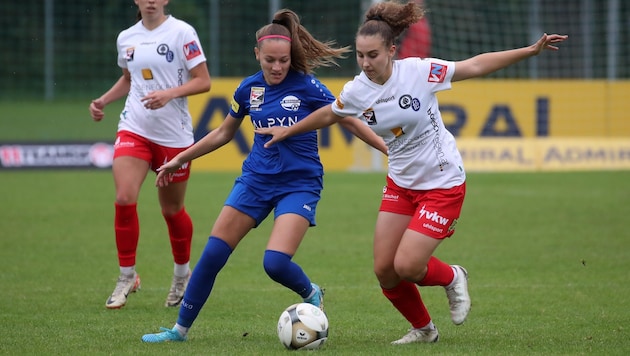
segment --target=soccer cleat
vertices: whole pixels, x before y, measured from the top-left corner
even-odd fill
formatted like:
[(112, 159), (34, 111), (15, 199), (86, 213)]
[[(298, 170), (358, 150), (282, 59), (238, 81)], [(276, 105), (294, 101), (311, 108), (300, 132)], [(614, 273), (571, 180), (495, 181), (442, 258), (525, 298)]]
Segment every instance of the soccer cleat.
[(172, 283), (168, 294), (166, 299), (165, 306), (168, 307), (173, 307), (178, 306), (181, 302), (188, 284), (191, 276), (190, 270), (185, 277), (181, 277), (173, 276)]
[(467, 282), (468, 276), (466, 269), (458, 265), (452, 265), (453, 268), (457, 270), (457, 276), (453, 283), (449, 286), (444, 288), (448, 299), (452, 322), (456, 325), (463, 324), (471, 308), (471, 300), (469, 295)]
[(118, 278), (116, 286), (113, 292), (106, 302), (106, 308), (113, 309), (118, 309), (122, 307), (126, 304), (127, 298), (128, 295), (140, 289), (141, 281), (139, 276), (135, 271), (132, 276), (128, 276), (121, 274)]
[(146, 334), (142, 336), (142, 341), (149, 343), (159, 343), (175, 341), (178, 342), (187, 341), (187, 336), (181, 336), (179, 332), (175, 328), (171, 329), (160, 327), (161, 332), (152, 334)]
[(309, 303), (314, 305), (318, 307), (323, 311), (324, 311), (324, 304), (323, 300), (324, 294), (323, 290), (316, 284), (315, 283), (311, 283), (312, 287), (315, 291), (309, 298), (305, 298), (304, 301), (305, 303)]
[(408, 333), (401, 338), (390, 343), (396, 345), (414, 343), (418, 342), (423, 343), (433, 343), (437, 342), (439, 338), (439, 334), (437, 328), (433, 329), (421, 329), (411, 328)]

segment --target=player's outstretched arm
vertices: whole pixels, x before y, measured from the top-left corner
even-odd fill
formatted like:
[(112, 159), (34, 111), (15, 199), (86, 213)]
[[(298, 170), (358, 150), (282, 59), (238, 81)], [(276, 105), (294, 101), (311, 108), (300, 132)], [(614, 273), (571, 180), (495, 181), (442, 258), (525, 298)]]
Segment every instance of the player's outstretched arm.
[(560, 43), (567, 39), (568, 35), (551, 34), (553, 35), (543, 34), (541, 38), (535, 43), (529, 46), (510, 50), (483, 53), (465, 60), (456, 62), (454, 75), (451, 81), (459, 81), (476, 77), (480, 77), (494, 72), (516, 63), (522, 60), (539, 54), (544, 50), (551, 50), (555, 51), (559, 49), (556, 44)]
[(172, 181), (173, 177), (173, 173), (177, 171), (181, 167), (184, 162), (180, 160), (179, 155), (178, 155), (166, 163), (161, 166), (157, 169), (157, 175), (155, 185), (158, 187), (164, 187), (168, 185)]
[(360, 139), (374, 148), (386, 155), (388, 154), (388, 149), (383, 139), (379, 136), (374, 133), (370, 128), (357, 118), (353, 117), (346, 117), (338, 121), (339, 125), (343, 126), (347, 130)]
[(278, 126), (263, 128), (255, 128), (255, 133), (263, 135), (272, 135), (271, 139), (265, 143), (264, 147), (268, 148), (275, 143), (297, 134), (303, 133), (332, 125), (343, 118), (333, 113), (331, 107), (331, 103), (313, 112), (297, 123), (288, 127), (282, 126)]
[(181, 152), (168, 162), (157, 168), (158, 176), (157, 174), (155, 185), (159, 187), (167, 186), (172, 180), (172, 174), (176, 172), (183, 164), (209, 153), (221, 147), (232, 140), (235, 135), (237, 130), (242, 122), (242, 120), (234, 118), (229, 113), (219, 127), (211, 131), (193, 145)]

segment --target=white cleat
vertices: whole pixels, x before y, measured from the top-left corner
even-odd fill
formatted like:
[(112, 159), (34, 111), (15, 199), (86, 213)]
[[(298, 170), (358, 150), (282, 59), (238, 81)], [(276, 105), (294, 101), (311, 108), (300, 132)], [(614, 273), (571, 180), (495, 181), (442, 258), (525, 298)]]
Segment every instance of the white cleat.
[(122, 307), (126, 304), (128, 295), (140, 289), (141, 281), (139, 276), (135, 271), (134, 274), (130, 276), (128, 276), (121, 274), (118, 278), (116, 286), (113, 292), (106, 302), (106, 308), (111, 309), (118, 309)]
[(433, 329), (419, 329), (411, 328), (408, 333), (401, 338), (390, 343), (396, 345), (414, 343), (433, 343), (437, 342), (439, 338), (439, 334), (437, 328)]
[(165, 307), (173, 307), (178, 306), (181, 302), (184, 296), (185, 291), (189, 282), (191, 275), (190, 270), (185, 277), (181, 277), (173, 276), (172, 283), (168, 294), (165, 303)]
[(456, 325), (461, 325), (466, 319), (471, 308), (471, 300), (469, 295), (467, 282), (468, 276), (467, 270), (458, 265), (452, 265), (453, 268), (457, 270), (456, 277), (452, 284), (445, 288), (446, 294), (448, 299), (452, 322)]

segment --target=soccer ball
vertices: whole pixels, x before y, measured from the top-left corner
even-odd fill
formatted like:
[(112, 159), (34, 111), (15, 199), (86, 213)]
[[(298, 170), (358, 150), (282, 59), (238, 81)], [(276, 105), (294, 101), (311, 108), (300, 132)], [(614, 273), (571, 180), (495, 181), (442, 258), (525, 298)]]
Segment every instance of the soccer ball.
[(290, 306), (282, 312), (278, 321), (277, 330), (278, 336), (281, 342), (286, 348), (291, 350), (304, 349), (316, 349), (322, 346), (327, 339), (329, 322), (326, 315), (320, 308), (308, 303), (298, 303)]

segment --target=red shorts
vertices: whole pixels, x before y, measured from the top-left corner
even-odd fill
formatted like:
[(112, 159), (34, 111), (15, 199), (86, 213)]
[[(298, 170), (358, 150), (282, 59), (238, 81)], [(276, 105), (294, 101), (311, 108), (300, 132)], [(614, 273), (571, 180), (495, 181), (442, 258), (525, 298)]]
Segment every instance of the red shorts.
[(379, 211), (395, 213), (415, 217), (411, 219), (408, 228), (428, 236), (439, 239), (443, 239), (453, 235), (462, 207), (465, 195), (465, 183), (449, 189), (413, 190), (402, 188), (398, 186), (387, 176), (387, 184), (383, 189), (383, 195), (381, 205)]
[[(163, 164), (187, 148), (172, 148), (159, 145), (150, 141), (143, 137), (128, 131), (118, 131), (114, 146), (114, 159), (123, 156), (130, 156), (141, 159), (149, 163), (151, 168), (154, 172)], [(190, 174), (191, 162), (187, 162), (179, 170), (173, 173), (173, 182), (180, 182), (188, 180)]]

